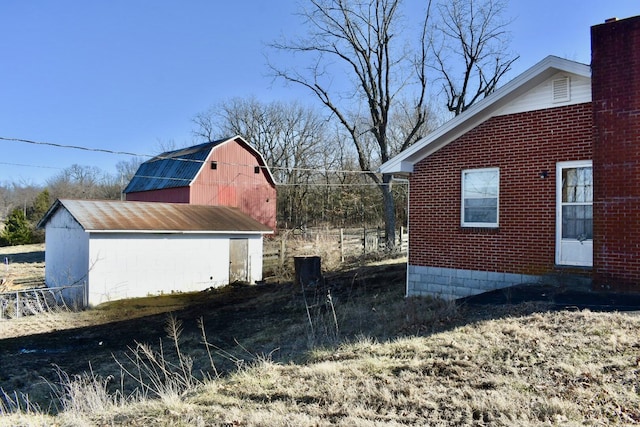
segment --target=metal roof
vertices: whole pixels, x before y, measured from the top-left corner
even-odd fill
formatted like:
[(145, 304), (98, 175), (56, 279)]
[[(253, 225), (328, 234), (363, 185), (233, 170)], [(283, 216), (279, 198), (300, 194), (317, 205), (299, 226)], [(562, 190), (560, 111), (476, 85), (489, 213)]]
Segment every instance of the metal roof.
[(136, 192), (189, 186), (195, 178), (209, 155), (212, 149), (223, 142), (227, 141), (227, 139), (223, 139), (178, 150), (163, 153), (141, 164), (134, 176), (125, 189), (124, 193)]
[(180, 187), (188, 187), (197, 176), (199, 171), (204, 167), (204, 163), (213, 149), (221, 144), (234, 140), (244, 146), (258, 157), (260, 165), (265, 168), (268, 180), (275, 186), (275, 180), (262, 155), (258, 151), (239, 135), (236, 136), (163, 153), (141, 164), (133, 177), (123, 192), (130, 193)]
[(140, 232), (191, 233), (244, 234), (265, 234), (273, 232), (270, 228), (260, 223), (236, 208), (221, 206), (210, 206), (168, 203), (121, 201), (99, 200), (78, 200), (62, 199), (55, 202), (39, 223), (37, 227), (44, 227), (54, 214), (62, 207), (67, 210), (85, 231), (96, 232)]

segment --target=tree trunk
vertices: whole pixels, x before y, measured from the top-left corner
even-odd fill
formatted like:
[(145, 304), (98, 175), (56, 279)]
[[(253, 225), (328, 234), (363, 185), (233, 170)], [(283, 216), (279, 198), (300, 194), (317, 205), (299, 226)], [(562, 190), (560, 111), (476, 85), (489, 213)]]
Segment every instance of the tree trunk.
[(386, 247), (388, 251), (393, 252), (396, 250), (395, 228), (395, 202), (391, 186), (392, 175), (386, 173), (383, 177), (383, 183), (380, 187), (383, 195), (384, 215), (386, 240)]

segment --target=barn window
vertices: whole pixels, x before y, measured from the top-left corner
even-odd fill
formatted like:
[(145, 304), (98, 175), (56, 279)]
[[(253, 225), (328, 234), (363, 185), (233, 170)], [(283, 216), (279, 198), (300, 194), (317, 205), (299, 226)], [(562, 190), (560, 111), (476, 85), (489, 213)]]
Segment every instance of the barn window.
[(217, 169), (217, 162), (215, 161), (211, 161), (210, 166), (211, 170), (213, 170)]
[(254, 172), (255, 174), (259, 174), (260, 172), (260, 166), (255, 166), (254, 168)]
[(485, 169), (480, 169), (464, 170), (462, 173), (462, 197), (461, 222), (463, 227), (498, 227), (499, 173), (499, 168), (489, 168)]

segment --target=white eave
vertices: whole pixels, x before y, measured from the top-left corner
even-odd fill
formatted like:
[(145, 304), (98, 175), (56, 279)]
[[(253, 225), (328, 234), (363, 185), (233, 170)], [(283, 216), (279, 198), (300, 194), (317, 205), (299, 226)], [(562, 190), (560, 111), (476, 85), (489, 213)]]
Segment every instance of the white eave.
[(380, 172), (390, 174), (407, 174), (412, 173), (415, 164), (495, 115), (500, 109), (559, 72), (564, 72), (587, 78), (591, 77), (591, 70), (589, 65), (567, 60), (554, 56), (549, 56), (544, 59), (509, 82), (484, 99), (471, 106), (468, 110), (452, 119), (393, 158), (381, 165)]

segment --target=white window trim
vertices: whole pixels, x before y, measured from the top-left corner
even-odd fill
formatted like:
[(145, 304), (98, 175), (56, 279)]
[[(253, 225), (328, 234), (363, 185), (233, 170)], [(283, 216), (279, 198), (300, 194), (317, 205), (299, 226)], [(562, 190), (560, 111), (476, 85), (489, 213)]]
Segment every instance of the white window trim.
[[(461, 172), (461, 221), (461, 227), (470, 228), (499, 228), (500, 210), (500, 170), (497, 166), (491, 168), (466, 169)], [(498, 182), (496, 208), (496, 223), (474, 222), (465, 222), (464, 217), (465, 210), (464, 193), (464, 178), (466, 173), (482, 172), (486, 171), (496, 171), (498, 178)]]

